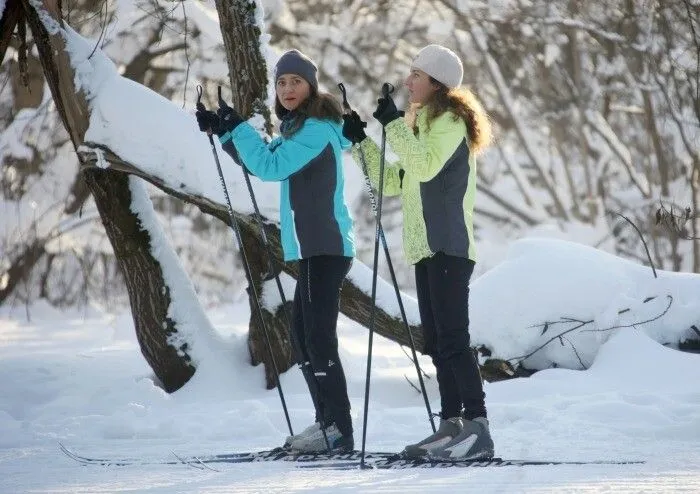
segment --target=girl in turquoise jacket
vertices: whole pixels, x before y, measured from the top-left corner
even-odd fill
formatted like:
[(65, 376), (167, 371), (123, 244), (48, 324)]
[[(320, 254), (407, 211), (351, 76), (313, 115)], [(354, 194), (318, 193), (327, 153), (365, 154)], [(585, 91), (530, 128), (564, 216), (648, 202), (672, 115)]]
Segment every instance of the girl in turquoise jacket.
[(276, 115), (281, 119), (280, 136), (268, 143), (231, 107), (223, 105), (216, 114), (208, 111), (197, 112), (200, 130), (217, 133), (223, 149), (235, 159), (237, 153), (246, 169), (263, 181), (280, 181), (280, 217), (282, 244), (285, 261), (299, 261), (299, 275), (294, 297), (292, 337), (297, 360), (307, 383), (316, 412), (316, 422), (297, 435), (288, 437), (285, 446), (303, 452), (352, 450), (354, 446), (350, 407), (345, 376), (338, 354), (337, 323), (341, 285), (350, 268), (355, 251), (351, 217), (344, 199), (344, 179), (341, 153), (351, 145), (342, 135), (342, 109), (331, 95), (318, 92), (317, 68), (309, 58), (295, 49), (284, 53), (276, 65)]

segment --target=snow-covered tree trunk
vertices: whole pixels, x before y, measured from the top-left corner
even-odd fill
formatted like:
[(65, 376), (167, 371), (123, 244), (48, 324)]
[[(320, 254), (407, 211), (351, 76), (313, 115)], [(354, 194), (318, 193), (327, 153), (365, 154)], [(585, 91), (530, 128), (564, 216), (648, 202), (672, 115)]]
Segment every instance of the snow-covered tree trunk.
[[(252, 364), (256, 365), (260, 363), (264, 364), (267, 388), (270, 389), (277, 385), (277, 380), (270, 357), (264, 330), (267, 330), (272, 353), (279, 372), (283, 372), (289, 369), (294, 363), (293, 355), (289, 337), (288, 321), (291, 321), (292, 303), (289, 299), (286, 307), (281, 304), (276, 307), (261, 306), (261, 311), (263, 320), (261, 324), (252, 296), (251, 287), (247, 287), (251, 314), (249, 324), (248, 343)], [(257, 295), (263, 294), (264, 280), (272, 278), (273, 274), (269, 273), (269, 264), (267, 252), (259, 236), (247, 229), (242, 229), (241, 234)], [(279, 266), (275, 264), (275, 270), (278, 275), (281, 271)]]
[(269, 107), (265, 104), (268, 80), (266, 58), (263, 52), (261, 35), (262, 13), (254, 0), (215, 0), (225, 49), (231, 87), (231, 98), (233, 106), (244, 116), (259, 114), (263, 116), (265, 121), (265, 130), (269, 135), (272, 130)]
[[(229, 69), (230, 91), (232, 104), (242, 115), (249, 117), (256, 114), (263, 117), (265, 131), (270, 135), (272, 127), (269, 109), (265, 103), (268, 83), (267, 65), (262, 46), (261, 11), (254, 0), (215, 0)], [(265, 308), (262, 309), (262, 323), (258, 315), (252, 290), (249, 285), (248, 290), (251, 314), (248, 344), (253, 365), (265, 363), (267, 388), (277, 385), (272, 358), (281, 373), (290, 368), (293, 362), (288, 333), (288, 320), (284, 315), (285, 309), (291, 317), (291, 308), (278, 307), (274, 315)], [(254, 236), (243, 229), (242, 238), (251, 270), (252, 283), (257, 294), (262, 294), (264, 277), (271, 277), (266, 249), (259, 236)], [(278, 274), (281, 270), (278, 257), (274, 269)], [(268, 348), (265, 329), (269, 338), (270, 348)]]
[(172, 301), (169, 287), (164, 279), (161, 265), (151, 252), (152, 237), (132, 209), (132, 192), (129, 187), (129, 175), (109, 170), (89, 169), (84, 172), (85, 180), (92, 194), (124, 278), (129, 296), (136, 333), (142, 353), (165, 389), (170, 392), (175, 391), (184, 385), (194, 373), (195, 369), (190, 360), (186, 344), (176, 348), (169, 339), (178, 331), (177, 322), (167, 315)]
[[(131, 207), (132, 199), (127, 175), (111, 170), (90, 169), (85, 171), (84, 175), (87, 186), (93, 196), (108, 236), (126, 280), (136, 331), (142, 352), (163, 386), (169, 392), (175, 391), (184, 385), (195, 371), (186, 352), (186, 344), (180, 344), (177, 349), (170, 344), (173, 334), (177, 332), (177, 323), (167, 316), (171, 304), (170, 287), (165, 283), (161, 266), (151, 253), (151, 237)], [(28, 0), (23, 0), (24, 13), (35, 40), (46, 79), (51, 90), (56, 107), (76, 149), (84, 143), (84, 137), (89, 125), (89, 109), (84, 94), (75, 87), (75, 73), (61, 33), (63, 25), (60, 1), (45, 0), (40, 6)]]
[(22, 14), (21, 6), (18, 0), (16, 1), (9, 1), (0, 15), (0, 62), (4, 57), (6, 51), (10, 44), (13, 32)]

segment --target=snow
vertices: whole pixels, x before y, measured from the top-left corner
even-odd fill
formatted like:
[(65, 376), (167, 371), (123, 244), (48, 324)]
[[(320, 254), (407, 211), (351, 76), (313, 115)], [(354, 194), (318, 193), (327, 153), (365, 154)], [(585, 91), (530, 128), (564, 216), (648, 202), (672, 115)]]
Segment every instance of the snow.
[[(234, 305), (213, 305), (204, 310), (158, 220), (142, 180), (131, 177), (132, 208), (150, 234), (152, 254), (159, 261), (174, 304), (168, 309), (199, 368), (184, 388), (170, 395), (154, 384), (152, 373), (141, 354), (129, 312), (110, 313), (94, 307), (59, 312), (41, 302), (21, 307), (7, 304), (0, 311), (0, 492), (278, 492), (351, 490), (433, 492), (478, 490), (484, 492), (700, 491), (700, 357), (669, 348), (691, 335), (691, 328), (700, 326), (699, 275), (659, 272), (655, 279), (650, 269), (568, 241), (536, 238), (493, 247), (504, 261), (473, 281), (470, 309), (472, 344), (486, 346), (497, 357), (515, 359), (531, 354), (525, 363), (529, 368), (559, 367), (538, 372), (531, 378), (486, 384), (487, 405), (498, 455), (507, 458), (570, 460), (646, 460), (646, 465), (604, 465), (489, 469), (470, 471), (302, 471), (283, 464), (223, 465), (218, 472), (197, 470), (183, 465), (111, 468), (83, 468), (58, 452), (58, 441), (81, 453), (98, 456), (172, 460), (172, 453), (191, 455), (269, 448), (280, 444), (288, 432), (276, 390), (265, 391), (263, 367), (251, 367), (247, 343), (249, 308), (243, 289)], [(121, 76), (116, 65), (90, 41), (65, 28), (66, 43), (76, 71), (76, 83), (85, 93), (92, 113), (86, 141), (106, 146), (173, 188), (225, 202), (208, 139), (197, 130), (191, 101), (188, 110)], [(416, 381), (412, 362), (398, 345), (377, 335), (374, 341), (367, 449), (398, 450), (430, 432), (422, 398), (406, 380)], [(348, 380), (357, 447), (361, 442), (368, 331), (342, 316), (339, 322), (340, 353)], [(313, 408), (300, 373), (295, 367), (281, 377), (295, 432), (312, 422)], [(253, 211), (241, 174), (214, 141), (236, 211)], [(202, 28), (212, 48), (222, 41), (211, 3), (198, 2), (187, 7), (189, 19)], [(263, 214), (275, 220), (278, 209), (278, 186), (252, 179)], [(26, 201), (23, 217), (4, 221), (5, 228), (27, 228), (26, 216), (47, 217), (52, 205), (37, 191), (38, 202)], [(392, 285), (379, 279), (376, 305), (399, 317)], [(8, 153), (30, 157), (27, 146), (12, 143), (28, 124), (20, 119), (4, 135)], [(348, 162), (346, 182), (351, 205), (363, 196), (360, 169)], [(437, 384), (429, 358), (420, 357), (433, 410), (439, 410)], [(371, 269), (357, 261), (348, 275), (365, 292), (371, 292)], [(270, 308), (280, 304), (274, 280), (264, 285), (263, 303)], [(628, 151), (611, 139), (607, 128), (595, 127), (625, 164)], [(420, 322), (415, 298), (403, 296), (410, 324)], [(130, 52), (138, 47), (135, 37), (127, 45), (106, 41), (106, 50)], [(530, 234), (539, 235), (562, 236), (565, 230), (539, 224)], [(497, 81), (507, 107), (519, 105), (502, 81)], [(538, 215), (547, 201), (541, 190), (531, 208)], [(211, 73), (225, 74), (224, 64), (203, 62)], [(287, 298), (291, 300), (293, 280), (281, 275)], [(282, 3), (269, 1), (276, 16), (286, 15)], [(51, 33), (63, 28), (41, 15)], [(176, 231), (188, 231), (187, 219), (175, 221)], [(550, 169), (543, 160), (534, 160), (540, 174)], [(484, 33), (477, 30), (474, 41), (483, 49)], [(580, 234), (587, 239), (599, 231), (597, 225)], [(128, 26), (139, 12), (117, 19)], [(550, 47), (545, 59), (553, 61), (557, 53)], [(268, 51), (268, 35), (261, 40)], [(261, 11), (254, 21), (262, 25)], [(269, 63), (275, 54), (265, 51)]]
[[(209, 140), (206, 135), (198, 130), (193, 107), (186, 111), (146, 87), (120, 76), (114, 63), (100, 50), (93, 50), (94, 44), (66, 26), (66, 42), (76, 73), (76, 85), (85, 92), (91, 110), (89, 127), (84, 141), (108, 147), (124, 160), (137, 166), (142, 170), (161, 179), (173, 189), (202, 196), (224, 205), (225, 198)], [(243, 214), (254, 212), (242, 172), (229, 156), (221, 150), (217, 139), (214, 135), (214, 146), (222, 167), (226, 186), (229, 191), (233, 209)], [(251, 175), (252, 185), (262, 214), (273, 220), (279, 219), (279, 187), (278, 183), (262, 182)], [(360, 169), (352, 161), (350, 154), (346, 153), (348, 162), (346, 166), (346, 201), (354, 205), (362, 193)], [(269, 69), (275, 65), (269, 58), (275, 57), (268, 45), (269, 36), (265, 34), (262, 38), (263, 48), (268, 58)], [(257, 116), (252, 116), (251, 123), (256, 127), (260, 127)], [(196, 9), (198, 22), (202, 22), (203, 13)], [(274, 98), (274, 89), (271, 85), (267, 92)], [(263, 22), (259, 12), (255, 22)]]
[[(394, 288), (391, 282), (378, 277), (376, 291), (376, 305), (388, 314), (392, 315), (398, 320), (401, 316), (400, 311)], [(371, 295), (372, 291), (372, 268), (361, 263), (354, 261), (347, 278), (353, 281), (354, 284), (365, 293)], [(418, 312), (417, 299), (408, 295), (402, 293), (402, 298), (406, 314), (407, 320), (409, 324), (416, 325), (420, 323), (420, 316)], [(380, 253), (380, 258), (384, 258), (383, 253)]]
[[(282, 300), (276, 280), (273, 278), (263, 283), (263, 289), (260, 295), (261, 306), (272, 313), (282, 304)], [(286, 302), (292, 302), (293, 300), (296, 286), (296, 280), (284, 272), (280, 272), (278, 275), (279, 279)]]
[[(205, 197), (224, 205), (225, 198), (209, 141), (206, 135), (198, 130), (193, 107), (188, 112), (146, 87), (120, 76), (114, 63), (100, 50), (93, 51), (93, 45), (66, 26), (67, 49), (70, 53), (76, 73), (76, 85), (85, 92), (91, 110), (89, 127), (85, 136), (85, 142), (106, 146), (127, 162), (137, 165), (142, 170), (161, 179), (173, 189)], [(253, 187), (262, 213), (271, 218), (279, 218), (279, 184), (261, 182), (252, 176)], [(214, 136), (215, 148), (223, 169), (227, 188), (231, 190), (246, 190), (243, 175), (228, 155), (221, 150), (217, 140)], [(240, 213), (253, 213), (252, 204), (247, 194), (230, 194), (233, 208)]]
[(76, 176), (77, 163), (72, 145), (59, 144), (54, 138), (61, 136), (62, 129), (56, 129), (45, 117), (45, 107), (52, 104), (49, 91), (44, 91), (44, 99), (38, 108), (25, 108), (19, 111), (17, 117), (0, 134), (0, 158), (5, 159), (4, 171), (11, 182), (18, 172), (15, 168), (31, 165), (36, 158), (36, 147), (53, 145), (56, 158), (41, 177), (30, 177), (25, 186), (26, 190), (20, 199), (16, 194), (6, 193), (0, 199), (0, 214), (3, 220), (0, 224), (0, 234), (3, 240), (0, 250), (0, 259), (9, 259), (13, 254), (13, 243), (21, 239), (47, 236), (54, 230), (62, 214), (62, 207), (57, 207), (67, 195), (72, 183), (64, 178)]
[[(668, 313), (669, 323), (654, 330), (629, 327), (607, 332), (601, 341), (576, 341), (591, 360), (588, 370), (546, 369), (530, 377), (485, 384), (490, 421), (498, 455), (508, 458), (580, 460), (644, 460), (644, 465), (556, 466), (473, 470), (321, 471), (302, 471), (289, 464), (217, 465), (217, 471), (199, 470), (183, 465), (112, 467), (82, 467), (59, 452), (58, 441), (80, 453), (97, 456), (172, 459), (172, 454), (195, 455), (267, 448), (280, 444), (288, 432), (276, 390), (265, 390), (263, 368), (250, 366), (247, 346), (248, 302), (212, 307), (206, 312), (213, 329), (202, 326), (198, 341), (210, 341), (198, 371), (184, 388), (170, 395), (154, 385), (151, 372), (140, 353), (129, 312), (110, 314), (93, 307), (60, 312), (40, 302), (29, 307), (0, 307), (0, 492), (260, 492), (334, 492), (340, 489), (379, 492), (443, 492), (447, 490), (491, 492), (601, 492), (698, 491), (700, 479), (700, 356), (668, 348), (656, 341), (662, 328), (670, 338), (678, 336), (672, 330), (691, 313), (700, 313), (690, 294), (697, 294), (700, 276), (662, 273), (655, 280), (648, 269), (595, 250), (560, 241), (529, 240), (514, 245), (507, 261), (473, 282), (472, 329), (475, 334), (485, 334), (483, 314), (492, 315), (493, 341), (519, 353), (532, 343), (518, 343), (531, 321), (563, 314), (590, 318), (606, 326), (618, 320), (608, 306), (643, 309), (638, 297), (670, 293), (679, 312)], [(378, 336), (374, 340), (367, 450), (396, 450), (430, 432), (422, 398), (405, 380), (416, 381), (413, 365), (398, 345)], [(361, 440), (367, 344), (367, 331), (343, 316), (338, 323), (341, 358), (347, 375), (357, 447)], [(295, 367), (282, 376), (283, 389), (295, 432), (306, 426), (314, 416), (301, 374)], [(437, 387), (428, 357), (419, 361), (430, 377), (426, 385), (433, 410), (439, 410)], [(537, 302), (528, 290), (555, 297), (551, 303)], [(553, 280), (567, 278), (566, 290), (546, 288)], [(140, 204), (139, 213), (148, 223), (148, 204)], [(179, 289), (191, 289), (177, 280), (168, 280)], [(159, 254), (167, 266), (169, 254)], [(572, 257), (582, 264), (573, 269)]]
[(556, 62), (559, 58), (561, 54), (560, 46), (552, 44), (546, 44), (544, 52), (544, 58), (543, 62), (546, 68), (548, 67)]
[[(259, 47), (260, 51), (267, 63), (267, 76), (268, 82), (266, 104), (270, 107), (274, 107), (276, 96), (275, 86), (274, 67), (278, 60), (280, 55), (275, 52), (271, 47), (270, 42), (271, 37), (267, 30), (264, 20), (265, 12), (265, 3), (257, 0), (255, 10), (255, 16), (254, 21), (261, 33), (259, 40)], [(259, 124), (254, 128), (263, 129), (264, 118), (258, 114)]]
[[(691, 326), (700, 324), (700, 275), (657, 271), (659, 278), (654, 278), (651, 269), (584, 245), (556, 239), (532, 238), (512, 243), (505, 261), (471, 283), (470, 318), (472, 342), (486, 345), (499, 357), (508, 359), (525, 355), (555, 335), (574, 327), (577, 323), (551, 324), (544, 336), (542, 324), (569, 318), (592, 322), (579, 330), (566, 334), (568, 343), (552, 342), (526, 362), (527, 367), (538, 369), (548, 367), (553, 363), (568, 368), (581, 368), (577, 352), (585, 363), (590, 363), (599, 348), (614, 332), (608, 328), (620, 325), (632, 325), (662, 344), (676, 344), (690, 336)], [(649, 296), (656, 298), (644, 303)]]
[(204, 362), (217, 356), (216, 348), (220, 345), (219, 339), (202, 308), (192, 284), (184, 270), (177, 255), (168, 241), (146, 190), (144, 182), (139, 177), (129, 176), (129, 185), (132, 198), (131, 209), (138, 217), (142, 228), (149, 232), (151, 253), (161, 267), (164, 281), (164, 287), (168, 289), (171, 302), (168, 308), (167, 317), (176, 322), (177, 331), (169, 342), (174, 348), (181, 348), (184, 344), (189, 347), (188, 352), (195, 366), (199, 367)]

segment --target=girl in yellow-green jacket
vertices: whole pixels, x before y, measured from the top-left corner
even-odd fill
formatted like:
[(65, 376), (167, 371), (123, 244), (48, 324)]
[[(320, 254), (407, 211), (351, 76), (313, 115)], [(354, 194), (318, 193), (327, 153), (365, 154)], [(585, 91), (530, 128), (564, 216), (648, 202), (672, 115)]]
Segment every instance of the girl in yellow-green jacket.
[[(402, 201), (404, 253), (409, 263), (415, 266), (416, 286), (425, 344), (424, 353), (431, 356), (436, 369), (441, 401), (441, 420), (438, 432), (404, 449), (407, 456), (431, 456), (439, 458), (489, 458), (495, 453), (489, 430), (482, 383), (477, 360), (469, 347), (468, 314), (469, 281), (473, 272), (476, 255), (473, 231), (473, 215), (476, 187), (476, 155), (489, 144), (491, 136), (489, 120), (478, 100), (470, 91), (460, 88), (463, 72), (461, 60), (453, 51), (439, 45), (429, 45), (419, 52), (405, 81), (411, 107), (406, 118), (402, 118), (390, 96), (380, 98), (374, 116), (385, 127), (387, 142), (400, 160), (386, 165), (383, 192), (387, 196), (399, 195)], [(370, 179), (377, 187), (379, 181), (380, 148), (363, 133), (365, 124), (356, 113), (344, 116), (343, 134), (354, 143), (352, 153), (359, 164), (363, 154)]]

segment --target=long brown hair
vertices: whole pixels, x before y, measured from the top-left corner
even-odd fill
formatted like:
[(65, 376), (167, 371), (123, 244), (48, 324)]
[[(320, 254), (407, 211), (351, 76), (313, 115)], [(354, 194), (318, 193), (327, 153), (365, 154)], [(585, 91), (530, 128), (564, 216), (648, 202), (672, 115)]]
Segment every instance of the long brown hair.
[[(342, 122), (343, 111), (339, 102), (331, 93), (319, 92), (311, 85), (309, 96), (294, 110), (295, 116), (291, 122), (281, 128), (281, 133), (283, 137), (288, 138), (297, 132), (303, 125), (307, 118), (314, 118), (331, 120), (337, 123)], [(275, 114), (279, 119), (283, 119), (290, 111), (283, 107), (278, 97), (275, 97)]]
[(454, 113), (455, 120), (459, 118), (463, 119), (466, 125), (468, 134), (470, 151), (477, 155), (481, 153), (492, 142), (492, 129), (489, 117), (480, 102), (470, 90), (465, 88), (459, 88), (449, 89), (443, 84), (431, 77), (431, 82), (438, 85), (438, 89), (426, 104), (428, 121), (428, 128), (433, 120), (447, 111)]

